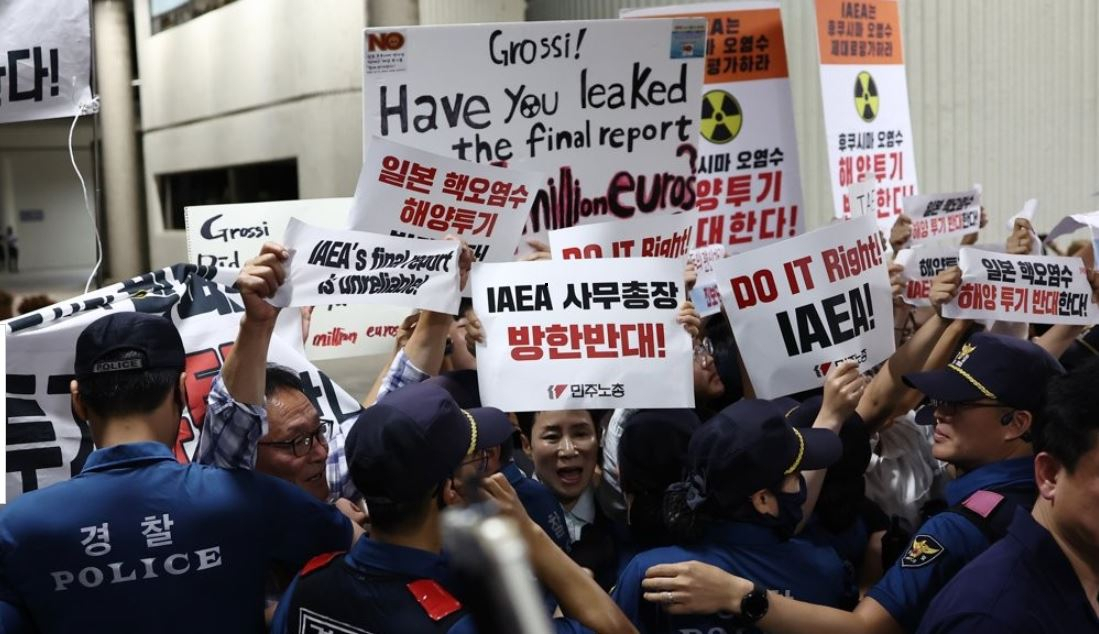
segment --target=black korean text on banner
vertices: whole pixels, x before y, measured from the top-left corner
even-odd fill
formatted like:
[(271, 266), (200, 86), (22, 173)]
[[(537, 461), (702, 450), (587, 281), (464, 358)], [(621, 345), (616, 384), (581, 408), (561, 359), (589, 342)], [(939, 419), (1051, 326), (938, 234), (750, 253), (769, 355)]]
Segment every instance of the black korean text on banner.
[(880, 229), (887, 233), (902, 210), (903, 198), (916, 194), (917, 182), (901, 34), (899, 3), (895, 0), (815, 0), (823, 107), (835, 217), (848, 217), (852, 211), (847, 189), (867, 175), (877, 180), (875, 208)]
[(918, 307), (930, 307), (930, 290), (933, 279), (944, 270), (958, 265), (958, 247), (945, 244), (921, 244), (899, 251), (893, 261), (903, 267), (904, 287), (901, 298), (908, 304)]
[(309, 225), (295, 218), (288, 223), (283, 243), (291, 255), (286, 265), (287, 279), (270, 302), (278, 306), (305, 306), (338, 303), (395, 305), (455, 314), (460, 304), (459, 281), (459, 245), (457, 241), (424, 240), (394, 237), (357, 231), (325, 229)]
[(0, 4), (0, 123), (75, 116), (82, 113), (82, 108), (90, 103), (91, 44), (89, 14), (89, 2), (82, 0), (3, 0)]
[(959, 254), (959, 265), (962, 270), (962, 285), (955, 300), (942, 308), (943, 316), (949, 318), (980, 319), (993, 319), (1004, 322), (1092, 325), (1099, 319), (1099, 309), (1092, 300), (1092, 292), (1083, 261), (1078, 257), (1013, 255), (963, 247)]
[(639, 214), (685, 211), (695, 208), (696, 144), (706, 25), (701, 19), (660, 19), (639, 21), (610, 20), (412, 27), (401, 29), (369, 29), (365, 32), (364, 133), (402, 142), (413, 147), (479, 163), (506, 162), (509, 166), (546, 173), (548, 179), (534, 196), (524, 234), (542, 240), (547, 231), (606, 219), (627, 219)]
[(874, 219), (866, 216), (825, 227), (783, 242), (726, 258), (713, 264), (720, 283), (723, 303), (733, 327), (739, 348), (756, 393), (767, 399), (820, 386), (830, 366), (846, 359), (858, 360), (863, 370), (884, 360), (893, 352), (891, 292), (881, 239)]
[(781, 15), (778, 1), (722, 2), (626, 10), (619, 17), (634, 18), (702, 16), (707, 22), (705, 81), (699, 94), (701, 112), (697, 187), (699, 217), (697, 245), (724, 244), (732, 254), (804, 232), (804, 219), (796, 137)]
[(691, 250), (698, 215), (692, 211), (678, 214), (637, 218), (626, 222), (605, 222), (556, 230), (549, 232), (549, 244), (552, 257), (556, 259), (594, 259), (612, 257), (653, 257), (682, 258)]
[(477, 261), (499, 262), (512, 260), (536, 193), (542, 185), (544, 177), (539, 173), (478, 164), (420, 150), (375, 136), (371, 138), (351, 209), (349, 225), (352, 229), (401, 237), (440, 239), (448, 235), (458, 236), (469, 244)]
[(486, 334), (486, 341), (477, 347), (478, 372), (482, 403), (510, 411), (632, 407), (693, 407), (691, 338), (675, 320), (684, 295), (682, 262), (665, 258), (613, 258), (598, 260), (567, 260), (473, 265), (473, 304)]
[(913, 244), (960, 237), (978, 231), (980, 227), (980, 188), (975, 188), (967, 191), (932, 195), (918, 195), (905, 198), (903, 204), (905, 213), (912, 220), (911, 240)]

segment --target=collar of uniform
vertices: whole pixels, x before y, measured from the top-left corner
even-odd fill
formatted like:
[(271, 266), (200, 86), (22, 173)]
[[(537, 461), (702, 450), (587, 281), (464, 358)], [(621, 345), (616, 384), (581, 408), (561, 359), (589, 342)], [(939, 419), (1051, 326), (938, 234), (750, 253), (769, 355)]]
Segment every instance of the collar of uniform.
[(1025, 457), (1001, 461), (980, 467), (956, 479), (948, 484), (946, 490), (947, 503), (951, 506), (957, 505), (974, 493), (979, 490), (991, 488), (1002, 488), (1014, 485), (1034, 484), (1033, 457)]
[(592, 524), (596, 518), (596, 509), (593, 489), (589, 487), (584, 490), (571, 510), (567, 514), (572, 516), (577, 519), (584, 525)]
[(1076, 573), (1068, 559), (1049, 531), (1033, 518), (1029, 509), (1017, 508), (1008, 530), (1008, 537), (1017, 540), (1025, 550), (1031, 553), (1030, 561), (1039, 562), (1033, 567), (1067, 604), (1079, 603), (1084, 612), (1092, 616), (1094, 622), (1098, 622)]
[(726, 544), (733, 548), (742, 548), (746, 546), (764, 546), (778, 543), (782, 541), (773, 529), (762, 525), (745, 522), (720, 521), (712, 525), (707, 531), (706, 540), (722, 544)]
[(132, 465), (136, 463), (155, 461), (175, 461), (175, 457), (171, 449), (162, 443), (156, 442), (139, 442), (116, 445), (91, 452), (87, 459), (81, 473), (100, 471)]
[(505, 476), (507, 480), (513, 487), (527, 477), (514, 462), (510, 462), (502, 467), (501, 467), (500, 472)]
[(355, 566), (383, 571), (423, 579), (431, 579), (447, 585), (449, 578), (445, 557), (428, 551), (392, 544), (382, 543), (364, 536), (356, 542), (347, 556), (348, 562)]

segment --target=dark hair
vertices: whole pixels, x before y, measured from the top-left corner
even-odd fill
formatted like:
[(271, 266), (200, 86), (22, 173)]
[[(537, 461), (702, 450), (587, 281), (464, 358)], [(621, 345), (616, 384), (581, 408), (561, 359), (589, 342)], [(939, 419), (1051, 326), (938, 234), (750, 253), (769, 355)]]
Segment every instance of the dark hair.
[(285, 367), (269, 363), (266, 368), (265, 377), (265, 397), (269, 398), (277, 391), (283, 389), (288, 389), (300, 392), (305, 393), (305, 389), (299, 374), (295, 371)]
[[(159, 407), (170, 392), (177, 390), (181, 369), (155, 369), (157, 370), (116, 372), (91, 375), (78, 381), (78, 393), (86, 407), (99, 417), (107, 418), (148, 413)], [(102, 356), (98, 361), (119, 361), (145, 358), (141, 352), (133, 350), (118, 350)]]
[(387, 533), (405, 533), (417, 529), (423, 522), (433, 504), (439, 506), (443, 504), (437, 499), (445, 481), (417, 500), (404, 502), (373, 503), (367, 502), (371, 527)]
[[(532, 434), (533, 426), (537, 416), (542, 411), (534, 411), (532, 412), (514, 412), (518, 421), (519, 427), (521, 432), (529, 441), (533, 441)], [(597, 442), (601, 442), (602, 434), (604, 425), (602, 423), (606, 410), (591, 410), (587, 410), (595, 430)]]
[(1099, 381), (1099, 359), (1092, 359), (1063, 375), (1051, 378), (1046, 387), (1045, 407), (1035, 415), (1033, 425), (1037, 424), (1035, 452), (1047, 452), (1059, 461), (1070, 473), (1074, 471), (1081, 457), (1092, 450), (1099, 441), (1099, 401), (1092, 392)]

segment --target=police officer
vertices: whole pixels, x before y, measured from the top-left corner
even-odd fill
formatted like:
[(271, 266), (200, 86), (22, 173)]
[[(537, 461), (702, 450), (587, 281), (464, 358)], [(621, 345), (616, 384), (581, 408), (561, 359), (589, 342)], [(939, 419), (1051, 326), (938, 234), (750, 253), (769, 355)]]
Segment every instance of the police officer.
[[(1004, 533), (1017, 507), (1029, 508), (1036, 496), (1033, 474), (1034, 413), (1042, 408), (1046, 383), (1064, 369), (1042, 348), (1028, 341), (980, 332), (969, 339), (944, 369), (905, 375), (904, 380), (931, 399), (931, 404), (916, 415), (917, 422), (936, 425), (933, 456), (954, 465), (963, 474), (947, 486), (948, 510), (932, 517), (919, 528), (903, 554), (851, 613), (831, 610), (771, 595), (769, 609), (760, 626), (770, 629), (799, 632), (914, 632), (931, 601), (944, 585), (964, 566)], [(664, 587), (693, 583), (710, 588), (718, 586), (729, 593), (719, 600), (697, 602), (685, 593), (676, 610), (691, 611), (740, 610), (742, 599), (751, 588), (745, 580), (730, 581), (711, 569), (650, 570), (649, 588), (655, 601)]]
[[(333, 554), (311, 561), (293, 582), (281, 601), (271, 629), (276, 634), (305, 631), (368, 631), (376, 634), (414, 632), (471, 632), (475, 630), (441, 551), (440, 509), (454, 494), (454, 471), (477, 451), (479, 428), (474, 418), (459, 408), (446, 391), (434, 385), (419, 383), (399, 389), (364, 411), (347, 436), (347, 458), (353, 482), (365, 499), (371, 514), (371, 536), (360, 540), (347, 555)], [(526, 516), (503, 475), (495, 474), (486, 481), (485, 491), (511, 509), (525, 538), (535, 572), (556, 597), (564, 613), (577, 620), (556, 620), (558, 631), (578, 631), (581, 625), (599, 632), (632, 632), (630, 624), (599, 587), (550, 540), (541, 528)]]
[[(345, 547), (353, 540), (352, 524), (336, 510), (282, 480), (260, 474), (177, 462), (172, 452), (182, 411), (184, 383), (184, 349), (177, 329), (164, 317), (131, 312), (114, 312), (91, 323), (78, 337), (71, 390), (74, 414), (87, 421), (97, 449), (87, 459), (80, 474), (67, 481), (19, 497), (0, 513), (0, 632), (75, 632), (261, 632), (264, 626), (264, 575), (272, 563), (296, 567), (322, 551)], [(201, 607), (180, 618), (181, 602), (200, 597)]]
[[(843, 448), (837, 435), (826, 428), (796, 429), (786, 422), (782, 408), (768, 401), (744, 399), (726, 408), (692, 433), (687, 458), (687, 480), (670, 488), (665, 501), (666, 521), (679, 536), (681, 545), (654, 549), (640, 554), (625, 568), (614, 591), (614, 599), (642, 632), (684, 632), (731, 633), (752, 622), (727, 615), (671, 615), (662, 606), (642, 600), (642, 578), (653, 565), (698, 560), (751, 579), (757, 584), (755, 594), (766, 600), (766, 589), (778, 590), (809, 601), (837, 606), (844, 590), (844, 567), (832, 548), (791, 538), (801, 521), (807, 490), (801, 471), (824, 469), (840, 458)], [(665, 606), (675, 601), (673, 593), (664, 594)], [(702, 533), (692, 541), (691, 532)]]

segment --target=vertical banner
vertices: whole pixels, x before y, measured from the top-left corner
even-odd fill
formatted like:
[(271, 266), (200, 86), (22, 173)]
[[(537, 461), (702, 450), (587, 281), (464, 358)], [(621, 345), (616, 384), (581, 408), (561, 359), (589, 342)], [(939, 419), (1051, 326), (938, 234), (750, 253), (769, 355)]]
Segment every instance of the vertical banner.
[[(223, 269), (239, 269), (250, 259), (256, 256), (265, 242), (280, 240), (291, 218), (296, 217), (315, 225), (334, 229), (345, 228), (352, 198), (334, 198), (242, 204), (195, 206), (185, 208), (185, 219), (188, 260), (198, 265)], [(304, 350), (307, 357), (313, 361), (390, 353), (399, 325), (409, 311), (401, 306), (344, 305), (331, 304), (315, 306), (305, 334)], [(290, 317), (290, 311), (282, 311), (286, 317)]]
[(829, 367), (844, 360), (857, 360), (864, 371), (888, 358), (894, 350), (891, 290), (881, 239), (874, 218), (867, 216), (833, 224), (786, 241), (714, 262), (714, 269), (721, 285), (721, 294), (738, 346), (756, 394), (762, 398), (773, 398), (821, 386)]
[(669, 408), (694, 406), (691, 336), (675, 321), (684, 296), (682, 263), (668, 258), (613, 258), (600, 260), (553, 260), (521, 263), (475, 264), (472, 271), (474, 308), (483, 325), (486, 339), (477, 349), (479, 385), (482, 403), (508, 411), (531, 411), (588, 408)]
[(888, 235), (897, 215), (903, 212), (903, 199), (917, 193), (917, 180), (898, 4), (897, 0), (865, 0), (857, 2), (842, 0), (815, 0), (819, 48), (822, 97), (835, 216), (848, 218), (852, 210), (847, 188), (867, 175), (877, 179), (876, 203), (878, 227)]
[(702, 90), (698, 172), (696, 186), (700, 214), (696, 246), (723, 244), (733, 254), (799, 234), (805, 230), (798, 153), (784, 39), (779, 2), (769, 1), (717, 2), (621, 11), (622, 18), (703, 16), (707, 20), (706, 63)]
[(524, 235), (543, 240), (549, 230), (608, 220), (692, 210), (695, 206), (695, 177), (699, 115), (697, 96), (702, 79), (706, 24), (700, 18), (625, 21), (609, 20), (377, 28), (365, 30), (364, 135), (382, 137), (431, 152), (479, 163), (499, 163), (548, 175), (544, 185), (535, 193)]
[(472, 163), (420, 150), (374, 136), (370, 142), (351, 207), (348, 227), (352, 229), (398, 237), (441, 239), (450, 234), (460, 237), (470, 245), (477, 261), (499, 262), (512, 260), (534, 197), (544, 179), (541, 174)]
[(81, 113), (81, 107), (90, 102), (91, 35), (88, 0), (1, 0), (0, 5), (0, 123), (75, 116)]

